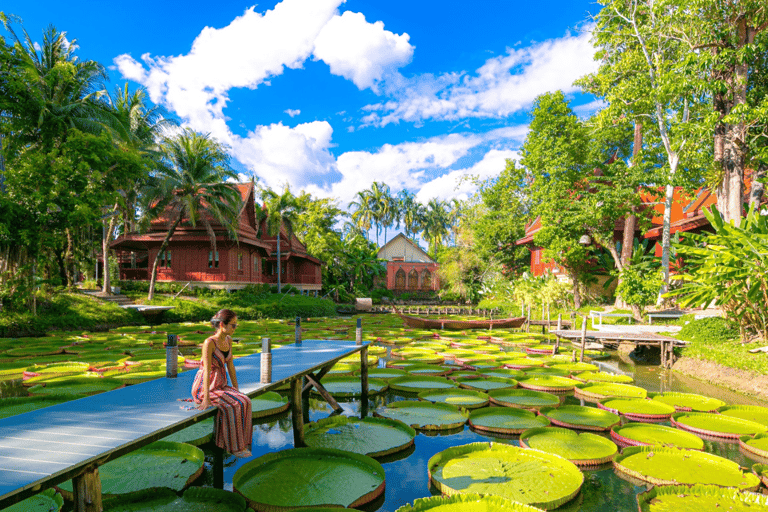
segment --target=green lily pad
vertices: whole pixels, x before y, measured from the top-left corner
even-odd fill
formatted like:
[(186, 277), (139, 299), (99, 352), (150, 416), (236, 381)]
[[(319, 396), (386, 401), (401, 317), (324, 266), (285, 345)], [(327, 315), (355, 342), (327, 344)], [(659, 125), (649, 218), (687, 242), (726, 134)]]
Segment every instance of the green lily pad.
[(752, 465), (752, 470), (753, 474), (757, 476), (761, 480), (764, 485), (768, 487), (768, 465), (760, 463)]
[(472, 409), (484, 407), (489, 404), (489, 396), (482, 392), (468, 389), (454, 388), (452, 389), (438, 390), (421, 392), (417, 395), (420, 399), (432, 402), (439, 402), (446, 403), (468, 409)]
[(498, 369), (484, 370), (482, 374), (487, 377), (496, 377), (512, 379), (517, 379), (525, 376), (526, 374), (521, 370), (503, 368)]
[(57, 395), (38, 395), (40, 396), (22, 397), (15, 397), (0, 399), (0, 419), (9, 417), (61, 403), (75, 399), (78, 396), (68, 395), (59, 396)]
[(500, 407), (489, 407), (477, 410), (471, 412), (469, 418), (469, 425), (476, 430), (483, 432), (487, 432), (510, 435), (519, 434), (524, 431), (532, 428), (539, 427), (548, 426), (550, 422), (547, 418), (541, 416), (537, 416), (534, 412), (523, 409)]
[(541, 367), (545, 365), (545, 361), (538, 361), (534, 359), (525, 357), (517, 357), (515, 358), (507, 358), (499, 359), (498, 362), (502, 364), (507, 368), (514, 369), (526, 370), (532, 368)]
[(435, 403), (408, 400), (392, 402), (385, 407), (377, 409), (374, 413), (378, 416), (398, 420), (416, 429), (423, 430), (451, 430), (463, 426), (468, 418), (468, 413), (453, 405), (439, 402)]
[(672, 414), (671, 421), (674, 427), (704, 435), (727, 438), (736, 439), (743, 435), (752, 435), (768, 431), (768, 426), (755, 422), (734, 417), (717, 414), (688, 412)]
[(554, 350), (554, 345), (535, 345), (533, 346), (527, 346), (525, 349), (526, 353), (531, 354), (539, 354), (548, 355), (552, 354), (553, 348)]
[(579, 382), (569, 378), (550, 375), (542, 375), (540, 376), (531, 376), (519, 379), (518, 383), (521, 388), (552, 393), (561, 393), (573, 390)]
[(648, 393), (650, 398), (666, 403), (675, 407), (678, 412), (715, 412), (717, 409), (726, 405), (724, 401), (696, 394), (672, 392), (666, 392), (657, 394)]
[(597, 366), (592, 364), (581, 362), (576, 362), (574, 363), (562, 363), (554, 364), (550, 367), (557, 369), (564, 370), (571, 374), (586, 372), (597, 372), (600, 368)]
[(595, 466), (610, 462), (618, 452), (616, 444), (604, 437), (590, 433), (578, 433), (565, 428), (551, 427), (534, 428), (521, 433), (520, 440), (521, 446), (555, 454), (565, 458), (579, 466)]
[(454, 388), (458, 385), (450, 380), (442, 377), (432, 376), (420, 376), (410, 375), (410, 376), (391, 379), (389, 382), (390, 387), (395, 390), (404, 392), (417, 393), (428, 390), (449, 389)]
[(605, 372), (582, 372), (572, 376), (573, 379), (586, 382), (608, 382), (630, 384), (634, 382), (634, 379), (628, 375), (621, 375)]
[(629, 423), (625, 425), (614, 427), (611, 431), (611, 436), (620, 446), (651, 446), (656, 445), (700, 450), (704, 450), (704, 441), (696, 435), (667, 426), (661, 425), (641, 423)]
[(513, 389), (517, 387), (517, 381), (511, 378), (495, 377), (489, 377), (480, 379), (468, 378), (460, 378), (456, 380), (460, 387), (467, 389), (476, 390), (486, 392), (493, 390), (504, 389)]
[(571, 405), (567, 405), (557, 408), (541, 408), (540, 413), (548, 418), (554, 425), (577, 429), (600, 431), (606, 431), (619, 424), (620, 420), (619, 416), (611, 412), (591, 407)]
[[(158, 441), (99, 466), (99, 471), (103, 496), (120, 495), (150, 489), (166, 487), (178, 492), (185, 488), (203, 472), (204, 452), (197, 447), (183, 443), (163, 441)], [(72, 501), (72, 481), (67, 481), (58, 486), (66, 500)]]
[(647, 395), (647, 391), (640, 387), (626, 384), (612, 383), (593, 382), (591, 383), (581, 383), (577, 384), (574, 390), (577, 397), (598, 401), (610, 397), (619, 398), (632, 398), (645, 399)]
[[(387, 381), (393, 378), (400, 377), (408, 375), (408, 371), (392, 368), (372, 368), (368, 370), (369, 378), (373, 378), (382, 379)], [(355, 376), (359, 377), (360, 373), (355, 371)]]
[(676, 410), (673, 406), (652, 400), (633, 398), (607, 398), (602, 400), (597, 404), (599, 408), (618, 414), (626, 416), (628, 419), (636, 421), (667, 421)]
[(537, 410), (543, 407), (558, 407), (560, 404), (560, 399), (555, 395), (549, 393), (524, 389), (504, 389), (500, 390), (493, 390), (488, 393), (492, 402), (497, 405), (508, 407)]
[[(322, 379), (321, 384), (332, 396), (346, 398), (359, 397), (362, 393), (361, 381), (359, 377), (336, 376), (327, 376)], [(382, 393), (387, 389), (387, 381), (382, 379), (368, 378), (368, 391), (369, 395), (374, 395)], [(319, 397), (319, 392), (312, 386), (311, 393)]]
[(486, 376), (485, 372), (481, 373), (476, 370), (456, 370), (447, 375), (447, 379), (448, 378), (454, 381), (459, 378), (475, 378), (473, 379), (481, 378)]
[(163, 438), (163, 441), (179, 443), (186, 443), (195, 446), (199, 446), (213, 439), (213, 431), (215, 418), (211, 417)]
[(294, 448), (264, 455), (249, 462), (238, 469), (233, 478), (233, 490), (245, 497), (251, 507), (257, 510), (293, 510), (301, 507), (324, 506), (358, 507), (375, 499), (383, 493), (385, 485), (384, 469), (377, 461), (364, 455), (326, 448)]
[(749, 435), (741, 436), (739, 440), (740, 447), (747, 452), (754, 454), (765, 459), (768, 459), (768, 433), (761, 433), (754, 436), (755, 437)]
[(437, 496), (416, 499), (412, 505), (405, 505), (399, 508), (394, 512), (510, 512), (534, 512), (541, 511), (541, 509), (508, 500), (499, 496), (488, 495), (484, 496), (472, 493), (462, 493), (447, 497)]
[(413, 445), (416, 434), (415, 430), (399, 421), (385, 418), (367, 418), (361, 419), (342, 416), (335, 416), (305, 425), (305, 442), (309, 447), (318, 448), (332, 448), (374, 457), (382, 457), (408, 448)]
[(103, 506), (104, 512), (156, 512), (161, 510), (165, 512), (244, 512), (247, 508), (247, 501), (241, 496), (229, 491), (207, 487), (189, 487), (181, 497), (169, 489), (154, 489), (150, 491), (143, 491), (116, 498), (104, 499)]
[(124, 384), (118, 380), (110, 378), (94, 377), (60, 377), (32, 387), (28, 390), (30, 394), (35, 395), (91, 395), (115, 389), (120, 387)]
[(559, 456), (535, 450), (528, 450), (507, 444), (487, 443), (474, 443), (447, 449), (434, 455), (427, 463), (430, 480), (443, 494), (452, 495), (459, 493), (477, 493), (483, 495), (495, 495), (548, 510), (556, 508), (569, 501), (578, 494), (584, 479), (583, 473), (572, 463)]
[(56, 493), (54, 489), (47, 489), (40, 493), (24, 500), (9, 507), (2, 510), (5, 512), (57, 512), (63, 507), (63, 498), (60, 494)]
[(756, 490), (760, 484), (758, 477), (750, 473), (743, 473), (736, 462), (705, 452), (668, 447), (650, 446), (636, 446), (626, 448), (614, 461), (614, 466), (618, 472), (638, 480), (656, 485), (678, 485), (711, 484), (726, 487), (734, 487), (744, 490)]
[(273, 391), (269, 391), (256, 396), (251, 399), (252, 409), (252, 418), (259, 418), (281, 413), (289, 408), (288, 399), (278, 393)]
[(637, 495), (637, 499), (640, 512), (668, 512), (693, 511), (726, 510), (730, 512), (752, 512), (768, 510), (768, 496), (753, 493), (741, 492), (735, 489), (725, 488), (715, 485), (696, 485), (692, 486), (669, 486), (655, 487)]
[(435, 364), (415, 364), (404, 368), (408, 375), (427, 376), (446, 376), (453, 371), (449, 368)]
[(549, 367), (534, 367), (534, 368), (525, 369), (524, 373), (528, 376), (550, 376), (569, 377), (570, 374), (567, 370)]
[(734, 406), (725, 406), (718, 409), (718, 413), (725, 415), (756, 422), (768, 426), (768, 408), (759, 406), (749, 405), (738, 405)]

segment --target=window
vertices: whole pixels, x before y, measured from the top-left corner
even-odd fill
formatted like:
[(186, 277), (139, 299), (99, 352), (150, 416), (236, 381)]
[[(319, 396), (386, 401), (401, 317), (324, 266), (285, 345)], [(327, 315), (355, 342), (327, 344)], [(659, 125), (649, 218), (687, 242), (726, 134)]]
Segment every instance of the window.
[(429, 270), (425, 269), (422, 273), (422, 287), (425, 289), (429, 289), (431, 286), (431, 274)]
[(254, 274), (259, 274), (259, 258), (255, 256), (253, 261), (254, 263)]
[(400, 269), (396, 272), (395, 277), (395, 288), (397, 289), (401, 289), (405, 288), (405, 272), (401, 269)]
[(219, 252), (215, 250), (215, 256), (213, 251), (209, 251), (208, 266), (208, 268), (219, 268)]
[(238, 261), (237, 266), (238, 270), (242, 270), (243, 268), (243, 253), (238, 253)]
[(414, 289), (414, 290), (418, 288), (418, 274), (416, 270), (414, 269), (409, 273), (408, 280), (408, 288), (410, 289)]
[(160, 255), (159, 266), (165, 268), (171, 268), (171, 250), (167, 250), (160, 253)]

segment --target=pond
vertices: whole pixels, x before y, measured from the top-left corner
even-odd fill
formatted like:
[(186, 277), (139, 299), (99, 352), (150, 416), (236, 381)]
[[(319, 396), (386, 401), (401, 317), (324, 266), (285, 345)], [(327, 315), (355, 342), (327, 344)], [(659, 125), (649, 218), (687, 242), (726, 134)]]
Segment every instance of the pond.
[[(476, 442), (493, 442), (519, 445), (518, 436), (501, 437), (478, 433), (466, 426), (457, 432), (433, 434), (418, 433), (413, 448), (403, 453), (394, 455), (381, 461), (386, 474), (386, 489), (383, 497), (363, 509), (390, 512), (417, 499), (440, 493), (431, 487), (427, 472), (427, 461), (437, 453), (451, 447)], [(666, 371), (657, 366), (635, 364), (631, 359), (612, 353), (611, 357), (598, 363), (603, 371), (622, 372), (633, 375), (636, 385), (653, 392), (679, 391), (701, 394), (720, 399), (731, 405), (743, 404), (768, 406), (768, 403), (670, 371)], [(636, 495), (646, 489), (617, 476), (613, 468), (609, 466), (585, 470), (585, 481), (580, 494), (573, 500), (558, 509), (564, 511), (637, 511)], [(290, 412), (275, 417), (255, 420), (252, 451), (253, 458), (243, 459), (227, 456), (224, 462), (224, 488), (230, 490), (235, 472), (247, 462), (264, 454), (290, 448), (294, 445)], [(756, 461), (741, 452), (737, 443), (723, 440), (705, 440), (705, 451), (734, 461), (748, 468)], [(327, 403), (309, 397), (308, 409), (310, 421), (316, 421), (331, 415), (333, 411)], [(389, 391), (369, 400), (368, 410), (373, 411), (393, 401), (414, 399)], [(213, 445), (201, 445), (206, 454), (206, 470), (197, 485), (213, 486)], [(26, 392), (19, 380), (0, 382), (0, 397), (23, 396)], [(360, 416), (360, 400), (340, 402), (345, 416)], [(404, 334), (390, 321), (385, 321), (381, 326), (389, 337)], [(564, 404), (595, 406), (571, 395), (564, 398)], [(380, 359), (378, 366), (383, 367), (391, 356), (392, 347), (388, 347), (387, 354)], [(517, 350), (503, 347), (504, 352)], [(65, 504), (65, 510), (70, 509), (70, 504)]]

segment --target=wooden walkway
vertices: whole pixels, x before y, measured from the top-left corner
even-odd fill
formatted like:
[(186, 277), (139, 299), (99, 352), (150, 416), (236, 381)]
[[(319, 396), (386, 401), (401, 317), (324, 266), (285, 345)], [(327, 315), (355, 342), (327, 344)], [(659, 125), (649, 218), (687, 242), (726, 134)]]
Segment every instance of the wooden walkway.
[[(604, 344), (617, 344), (621, 342), (628, 342), (636, 345), (659, 346), (661, 353), (661, 365), (666, 368), (671, 367), (674, 361), (674, 354), (673, 350), (675, 346), (685, 346), (689, 343), (675, 338), (654, 333), (644, 332), (582, 331), (572, 330), (555, 330), (550, 332), (558, 337), (557, 346), (562, 338), (572, 342), (579, 341), (598, 341)], [(581, 360), (583, 360), (583, 347)]]
[[(163, 378), (63, 403), (0, 420), (0, 510), (62, 482), (94, 473), (98, 466), (216, 414), (216, 407), (201, 411), (190, 408), (194, 403), (178, 401), (191, 397), (191, 389), (196, 371), (187, 371), (172, 379)], [(272, 352), (272, 379), (270, 384), (261, 384), (261, 354), (234, 359), (240, 390), (252, 397), (291, 381), (293, 394), (292, 407), (294, 422), (303, 425), (301, 402), (302, 378), (308, 376), (311, 382), (319, 381), (328, 369), (341, 358), (360, 352), (363, 359), (367, 359), (367, 344), (357, 345), (355, 341), (325, 340), (305, 340), (300, 343), (275, 348)], [(367, 372), (362, 372), (361, 379), (364, 393), (367, 387)]]

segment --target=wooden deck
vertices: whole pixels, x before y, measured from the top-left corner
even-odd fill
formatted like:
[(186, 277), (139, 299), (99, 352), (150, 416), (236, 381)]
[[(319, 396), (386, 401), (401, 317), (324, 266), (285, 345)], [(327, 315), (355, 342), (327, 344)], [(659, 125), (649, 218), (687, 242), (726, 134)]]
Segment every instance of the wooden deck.
[[(190, 408), (194, 403), (179, 401), (191, 397), (191, 389), (196, 371), (187, 371), (172, 379), (163, 378), (60, 404), (0, 420), (0, 510), (45, 489), (90, 472), (100, 465), (216, 414), (216, 407), (201, 411)], [(301, 378), (307, 376), (317, 381), (339, 359), (361, 351), (361, 357), (367, 357), (367, 344), (357, 345), (355, 341), (325, 340), (305, 340), (300, 343), (275, 348), (272, 352), (272, 383), (261, 384), (261, 354), (234, 359), (240, 390), (252, 397), (291, 381), (294, 394), (301, 391)], [(292, 403), (294, 417), (303, 420), (301, 404)], [(363, 388), (367, 387), (367, 372), (362, 372)]]
[[(674, 362), (674, 346), (685, 346), (689, 343), (675, 338), (654, 333), (642, 332), (585, 331), (567, 330), (556, 330), (551, 333), (556, 335), (558, 339), (555, 347), (559, 347), (560, 339), (565, 339), (572, 342), (584, 340), (594, 342), (598, 341), (604, 344), (617, 344), (623, 342), (633, 343), (637, 345), (656, 346), (660, 347), (661, 355), (661, 367), (670, 368)], [(586, 346), (585, 342), (582, 346), (581, 360), (583, 360), (583, 353)]]

